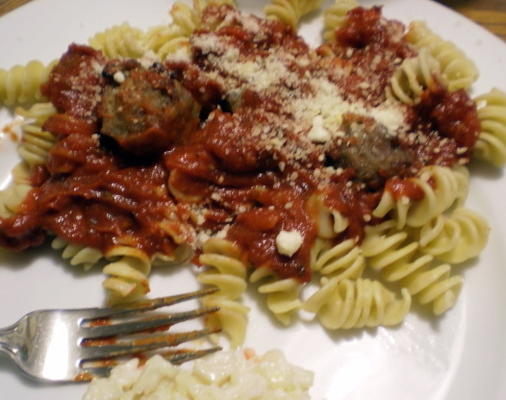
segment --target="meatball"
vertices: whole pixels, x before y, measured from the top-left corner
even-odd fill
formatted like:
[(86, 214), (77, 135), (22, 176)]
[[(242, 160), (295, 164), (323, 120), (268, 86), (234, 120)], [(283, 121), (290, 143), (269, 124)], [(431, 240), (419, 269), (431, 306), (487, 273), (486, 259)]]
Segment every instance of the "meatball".
[(101, 103), (98, 111), (102, 121), (101, 133), (114, 139), (123, 150), (136, 155), (145, 156), (159, 154), (198, 128), (200, 107), (189, 92), (178, 82), (170, 77), (169, 73), (160, 66), (144, 69), (134, 61), (129, 61), (122, 64), (114, 62), (104, 69), (104, 75), (109, 77), (110, 82), (104, 90)]
[(400, 146), (395, 136), (389, 135), (387, 128), (378, 123), (374, 119), (355, 115), (349, 115), (344, 119), (343, 126), (345, 137), (343, 143), (339, 146), (332, 144), (327, 154), (333, 163), (340, 167), (354, 169), (355, 177), (371, 188), (377, 188), (383, 184), (386, 179), (396, 175), (402, 175), (413, 162), (413, 155)]

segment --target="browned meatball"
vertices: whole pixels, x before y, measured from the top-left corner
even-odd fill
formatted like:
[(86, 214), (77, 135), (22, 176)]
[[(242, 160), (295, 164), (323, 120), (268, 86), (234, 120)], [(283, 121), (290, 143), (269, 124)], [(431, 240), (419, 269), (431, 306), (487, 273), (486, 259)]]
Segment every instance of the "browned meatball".
[(107, 85), (103, 93), (102, 101), (99, 107), (99, 114), (102, 119), (102, 133), (115, 139), (121, 147), (128, 152), (142, 156), (158, 154), (175, 144), (198, 127), (200, 107), (189, 92), (176, 81), (171, 79), (167, 71), (160, 67), (144, 69), (134, 62), (130, 61), (119, 66), (113, 63), (104, 70), (105, 74), (112, 77), (111, 84)]
[(413, 155), (401, 147), (395, 137), (390, 135), (386, 127), (378, 123), (374, 119), (356, 115), (349, 115), (344, 118), (343, 126), (345, 137), (342, 145), (330, 147), (328, 154), (332, 161), (338, 166), (346, 168), (352, 168), (355, 172), (356, 179), (360, 180), (372, 188), (376, 188), (383, 184), (386, 179), (393, 176), (404, 174), (413, 161)]

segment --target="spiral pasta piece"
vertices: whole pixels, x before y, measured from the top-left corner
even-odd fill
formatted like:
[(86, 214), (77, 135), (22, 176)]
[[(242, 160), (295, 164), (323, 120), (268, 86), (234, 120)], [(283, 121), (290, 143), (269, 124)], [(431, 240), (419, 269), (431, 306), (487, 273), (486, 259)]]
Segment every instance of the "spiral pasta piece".
[(349, 224), (348, 219), (342, 215), (339, 211), (331, 209), (325, 205), (322, 196), (316, 195), (310, 198), (308, 202), (308, 209), (316, 225), (318, 236), (325, 239), (333, 238), (347, 229)]
[(103, 267), (103, 272), (108, 277), (103, 281), (103, 286), (106, 290), (108, 294), (108, 303), (115, 304), (134, 301), (149, 292), (148, 276), (150, 272), (151, 268), (150, 258), (142, 251), (135, 248), (124, 246), (119, 246), (113, 248), (105, 254), (105, 258), (114, 260)]
[(266, 295), (266, 304), (268, 309), (272, 312), (276, 319), (284, 325), (289, 325), (292, 321), (302, 304), (299, 298), (300, 296), (301, 285), (295, 278), (279, 279), (275, 273), (268, 267), (259, 267), (250, 276), (250, 282), (255, 283), (260, 283), (257, 289), (259, 293)]
[(410, 179), (423, 193), (423, 199), (416, 201), (402, 195), (397, 201), (389, 190), (385, 190), (379, 203), (373, 212), (373, 216), (379, 218), (385, 217), (389, 212), (393, 212), (395, 220), (397, 221), (397, 228), (402, 228), (407, 225), (413, 227), (419, 227), (427, 223), (434, 218), (441, 214), (455, 204), (459, 204), (466, 198), (468, 191), (468, 179), (469, 174), (466, 168), (461, 166), (452, 169), (447, 167), (435, 166), (429, 166), (422, 169), (418, 176)]
[(38, 126), (30, 124), (26, 124), (22, 126), (23, 133), (21, 141), (18, 148), (18, 152), (20, 156), (26, 163), (32, 167), (44, 164), (47, 160), (50, 151), (56, 141), (55, 137), (51, 133), (44, 130)]
[(121, 57), (130, 58), (139, 58), (145, 53), (144, 38), (144, 33), (140, 29), (132, 27), (127, 23), (122, 23), (124, 24), (114, 26), (96, 34), (91, 38), (89, 40), (90, 46), (103, 52), (106, 57), (113, 58), (117, 58)]
[(360, 248), (353, 239), (349, 239), (335, 245), (330, 241), (317, 238), (312, 248), (311, 260), (311, 269), (327, 277), (337, 278), (337, 280), (350, 279), (356, 279), (362, 276), (365, 265), (365, 259)]
[(194, 31), (200, 27), (201, 21), (201, 8), (196, 6), (201, 2), (194, 2), (193, 7), (181, 2), (176, 1), (170, 11), (170, 15), (172, 16), (173, 24), (179, 28), (183, 36), (189, 37)]
[(358, 2), (355, 0), (336, 0), (333, 5), (328, 8), (324, 13), (324, 26), (323, 37), (326, 42), (334, 42), (336, 39), (335, 35), (336, 31), (343, 26), (347, 16), (347, 13), (353, 9), (359, 6)]
[(486, 245), (490, 229), (485, 219), (473, 211), (463, 208), (458, 208), (449, 215), (440, 215), (425, 225), (421, 227), (417, 235), (420, 244), (420, 248), (423, 253), (430, 254), (443, 261), (453, 264), (461, 263), (479, 255)]
[(395, 221), (387, 221), (379, 225), (366, 227), (366, 235), (362, 244), (362, 250), (369, 266), (376, 271), (381, 271), (383, 277), (386, 281), (399, 283), (401, 287), (406, 288), (413, 297), (421, 304), (429, 304), (434, 314), (439, 315), (451, 308), (456, 302), (463, 280), (460, 275), (450, 276), (451, 268), (449, 264), (433, 266), (433, 255), (419, 255), (419, 242), (408, 240), (408, 234), (404, 231), (395, 230)]
[(481, 124), (481, 131), (475, 146), (475, 154), (477, 158), (490, 162), (497, 166), (503, 166), (506, 162), (506, 93), (498, 89), (493, 89), (490, 92), (479, 97), (475, 100), (478, 106), (478, 114)]
[(168, 26), (160, 25), (149, 29), (145, 36), (145, 43), (144, 45), (146, 49), (152, 51), (162, 62), (170, 55), (180, 52), (187, 54), (189, 54), (189, 49), (190, 43), (187, 36), (183, 33), (179, 27), (172, 25)]
[(31, 189), (29, 167), (24, 163), (20, 163), (11, 171), (12, 179), (9, 185), (5, 189), (0, 191), (0, 217), (5, 218), (9, 217), (18, 213), (22, 203)]
[(42, 103), (37, 103), (33, 105), (27, 109), (20, 107), (16, 107), (15, 113), (31, 123), (36, 125), (40, 127), (45, 123), (48, 118), (55, 114), (57, 110), (52, 103), (48, 102)]
[(205, 8), (210, 5), (220, 5), (225, 4), (235, 6), (235, 0), (193, 0), (192, 7), (179, 1), (176, 1), (170, 11), (170, 15), (172, 16), (172, 25), (178, 29), (184, 37), (189, 37), (195, 30), (200, 28), (202, 24), (202, 14)]
[(406, 35), (406, 40), (419, 50), (426, 49), (431, 55), (438, 62), (442, 75), (448, 83), (448, 90), (468, 89), (478, 78), (478, 71), (474, 63), (451, 41), (446, 41), (429, 29), (425, 22), (420, 21), (416, 21), (410, 24), (409, 29)]
[(0, 69), (0, 103), (9, 106), (32, 103), (45, 99), (40, 90), (42, 84), (47, 81), (49, 74), (55, 63), (55, 61), (46, 65), (37, 60), (33, 60), (24, 65), (17, 65), (8, 70)]
[(396, 69), (386, 90), (387, 97), (392, 98), (409, 105), (413, 105), (419, 102), (422, 94), (427, 89), (432, 90), (444, 83), (440, 71), (439, 63), (422, 48), (418, 56), (411, 58), (405, 59), (400, 66)]
[(299, 22), (303, 16), (317, 9), (321, 6), (322, 0), (271, 0), (270, 4), (264, 8), (264, 12), (267, 18), (270, 19), (278, 20), (291, 27), (295, 30)]
[(402, 299), (397, 299), (395, 295), (384, 287), (380, 282), (367, 279), (349, 280), (330, 279), (316, 292), (304, 302), (304, 310), (315, 313), (323, 326), (330, 330), (385, 326), (391, 326), (399, 324), (410, 310), (411, 304), (411, 297), (407, 289), (401, 289)]
[(211, 328), (221, 328), (224, 333), (228, 335), (232, 346), (236, 347), (242, 344), (245, 338), (249, 308), (241, 304), (241, 298), (247, 287), (246, 278), (247, 268), (244, 262), (240, 260), (240, 249), (230, 241), (217, 238), (211, 238), (203, 245), (203, 253), (199, 258), (199, 262), (207, 268), (197, 276), (197, 280), (204, 285), (217, 287), (219, 291), (213, 295), (207, 296), (200, 301), (204, 307), (220, 307), (219, 311), (207, 317), (206, 324)]
[(98, 263), (104, 257), (100, 250), (86, 246), (69, 243), (62, 238), (58, 237), (52, 240), (51, 245), (53, 249), (61, 251), (62, 258), (69, 261), (70, 265), (82, 267), (86, 271), (90, 269)]
[(56, 113), (56, 110), (51, 103), (37, 103), (29, 109), (16, 108), (16, 113), (25, 118), (26, 122), (21, 125), (22, 135), (21, 141), (18, 147), (18, 152), (21, 158), (31, 167), (43, 164), (46, 162), (49, 152), (56, 140), (53, 134), (42, 129), (42, 126), (49, 117)]

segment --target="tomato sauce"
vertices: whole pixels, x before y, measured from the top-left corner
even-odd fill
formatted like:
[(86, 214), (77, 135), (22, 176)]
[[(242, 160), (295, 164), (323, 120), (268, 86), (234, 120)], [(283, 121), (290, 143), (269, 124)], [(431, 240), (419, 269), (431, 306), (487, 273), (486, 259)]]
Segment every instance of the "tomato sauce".
[[(350, 124), (350, 132), (363, 135), (376, 133), (384, 148), (409, 153), (410, 164), (393, 174), (380, 171), (373, 185), (357, 173), (359, 163), (341, 166), (343, 150), (361, 143), (377, 143), (351, 137), (341, 140), (342, 131), (333, 132), (332, 143), (313, 142), (306, 138), (312, 122), (298, 119), (298, 111), (304, 113), (313, 106), (310, 101), (290, 109), (290, 102), (315, 96), (313, 82), (318, 79), (339, 89), (342, 96), (372, 106), (382, 103), (390, 77), (403, 60), (417, 54), (403, 39), (404, 26), (400, 23), (383, 19), (380, 8), (352, 10), (344, 26), (336, 32), (336, 42), (314, 51), (288, 27), (278, 22), (243, 16), (229, 6), (209, 6), (204, 12), (204, 25), (194, 35), (190, 61), (172, 60), (154, 66), (158, 75), (177, 80), (190, 94), (200, 113), (200, 125), (182, 133), (160, 154), (131, 153), (112, 138), (102, 133), (101, 103), (105, 92), (121, 86), (103, 72), (118, 64), (118, 60), (106, 61), (101, 53), (85, 46), (72, 45), (55, 68), (43, 90), (58, 111), (43, 127), (58, 139), (49, 155), (47, 163), (34, 169), (32, 179), (33, 188), (15, 216), (0, 219), (0, 245), (18, 250), (40, 245), (48, 234), (57, 235), (70, 242), (107, 251), (117, 246), (134, 246), (149, 255), (157, 253), (172, 255), (179, 244), (187, 243), (199, 250), (202, 244), (199, 238), (219, 234), (236, 243), (243, 250), (245, 261), (254, 268), (267, 267), (281, 278), (311, 279), (309, 257), (317, 232), (308, 203), (313, 194), (322, 195), (326, 206), (341, 213), (348, 221), (348, 227), (335, 240), (362, 239), (365, 225), (376, 222), (371, 214), (386, 189), (397, 199), (404, 196), (418, 201), (424, 194), (410, 179), (425, 165), (451, 166), (467, 161), (479, 131), (476, 108), (464, 91), (450, 93), (443, 88), (423, 94), (421, 103), (416, 107), (398, 106), (405, 115), (408, 134), (379, 129), (357, 130)], [(291, 258), (279, 253), (275, 237), (283, 231), (298, 231), (304, 242)], [(149, 121), (159, 111), (146, 107), (139, 115)], [(168, 104), (177, 116), (177, 99), (170, 103), (155, 96), (163, 104)], [(131, 94), (140, 96), (139, 104), (143, 104), (141, 85), (137, 85)], [(238, 62), (223, 69), (220, 65), (235, 58)], [(412, 140), (409, 133), (416, 133), (424, 140)], [(368, 151), (359, 155), (369, 163)], [(262, 75), (269, 66), (274, 72)], [(243, 71), (254, 70), (253, 78)], [(347, 151), (348, 157), (357, 156), (353, 151)], [(394, 141), (388, 135), (398, 135)]]

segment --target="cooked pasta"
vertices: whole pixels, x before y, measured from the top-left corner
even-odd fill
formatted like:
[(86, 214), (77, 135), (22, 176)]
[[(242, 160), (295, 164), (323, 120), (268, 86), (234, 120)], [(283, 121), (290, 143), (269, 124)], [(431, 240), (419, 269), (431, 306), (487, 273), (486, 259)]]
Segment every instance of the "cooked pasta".
[(344, 23), (346, 19), (346, 14), (354, 8), (360, 6), (356, 0), (335, 0), (334, 4), (327, 9), (324, 13), (324, 26), (323, 37), (326, 42), (335, 42), (335, 34), (336, 30), (340, 28)]
[(15, 111), (16, 114), (22, 117), (29, 122), (41, 127), (48, 118), (56, 113), (56, 109), (52, 103), (48, 102), (42, 103), (37, 103), (33, 105), (27, 109), (20, 107), (16, 108)]
[(317, 9), (321, 6), (322, 0), (271, 0), (270, 4), (265, 7), (264, 12), (267, 18), (278, 20), (290, 26), (294, 29), (296, 29), (302, 17), (307, 14)]
[(494, 89), (488, 93), (478, 97), (476, 101), (478, 104), (478, 113), (481, 124), (481, 131), (475, 149), (475, 156), (479, 158), (499, 166), (506, 164), (506, 93), (498, 89)]
[(446, 41), (429, 29), (426, 23), (421, 21), (417, 21), (410, 24), (406, 39), (415, 46), (418, 50), (427, 49), (430, 54), (437, 60), (443, 76), (448, 83), (448, 90), (467, 89), (478, 79), (478, 72), (474, 63), (452, 42)]
[(365, 266), (365, 261), (360, 248), (354, 240), (350, 239), (333, 245), (331, 241), (318, 238), (312, 248), (312, 259), (311, 266), (312, 270), (318, 272), (322, 275), (340, 280), (347, 279), (356, 279), (361, 277)]
[(170, 55), (183, 51), (189, 50), (189, 46), (190, 44), (188, 38), (181, 30), (178, 26), (172, 25), (166, 26), (164, 24), (150, 28), (145, 35), (145, 49), (151, 51), (162, 61), (166, 59)]
[(384, 217), (392, 211), (397, 222), (397, 228), (402, 228), (406, 225), (414, 227), (420, 227), (450, 208), (450, 207), (463, 201), (467, 195), (468, 189), (468, 170), (464, 167), (458, 167), (451, 169), (446, 167), (434, 166), (430, 166), (424, 168), (416, 178), (410, 178), (423, 193), (423, 198), (418, 201), (411, 200), (407, 197), (402, 196), (398, 199), (395, 199), (392, 193), (387, 190), (385, 190), (379, 204), (373, 212), (373, 216), (380, 218)]
[[(303, 17), (320, 7), (322, 0), (271, 0), (265, 8), (266, 19), (240, 12), (231, 0), (193, 0), (191, 6), (177, 0), (170, 11), (172, 22), (143, 31), (124, 23), (94, 35), (87, 46), (72, 44), (54, 69), (37, 61), (0, 72), (0, 102), (8, 106), (42, 101), (41, 84), (50, 102), (17, 111), (24, 119), (19, 154), (23, 163), (13, 171), (12, 184), (0, 193), (0, 244), (22, 250), (36, 245), (32, 234), (53, 239), (52, 244), (70, 264), (87, 270), (98, 264), (106, 276), (103, 285), (112, 304), (137, 300), (149, 292), (148, 276), (153, 266), (174, 264), (198, 256), (197, 282), (219, 291), (200, 300), (203, 306), (219, 310), (206, 317), (207, 327), (223, 330), (234, 347), (244, 343), (249, 309), (242, 302), (249, 281), (265, 299), (266, 307), (284, 326), (294, 322), (302, 308), (314, 314), (328, 330), (398, 325), (410, 309), (412, 297), (439, 316), (455, 304), (463, 280), (449, 266), (477, 256), (486, 245), (489, 227), (480, 216), (461, 207), (468, 193), (469, 173), (465, 166), (476, 147), (476, 156), (498, 165), (506, 164), (506, 94), (496, 89), (472, 102), (466, 90), (478, 76), (474, 66), (457, 47), (431, 32), (423, 23), (413, 23), (407, 33), (404, 24), (382, 17), (381, 7), (364, 8), (355, 0), (336, 0), (324, 14), (324, 45), (313, 49), (295, 30)], [(305, 301), (304, 290), (317, 282), (320, 288)], [(364, 278), (377, 275), (383, 282)], [(22, 203), (31, 189), (30, 201)]]
[(304, 302), (304, 310), (315, 313), (322, 325), (329, 330), (347, 329), (383, 326), (392, 326), (401, 323), (411, 306), (411, 297), (407, 289), (402, 289), (402, 299), (397, 299), (395, 294), (388, 290), (379, 282), (366, 279), (348, 280), (350, 279), (341, 280), (334, 278), (324, 283), (322, 287)]
[(417, 235), (420, 245), (420, 249), (423, 253), (430, 254), (443, 261), (453, 264), (464, 262), (479, 255), (486, 245), (490, 228), (483, 217), (472, 211), (464, 208), (458, 208), (449, 215), (440, 215), (425, 225), (421, 227)]
[(206, 269), (197, 275), (197, 280), (204, 285), (218, 287), (219, 291), (213, 295), (207, 296), (201, 300), (202, 304), (207, 307), (220, 307), (219, 312), (207, 317), (206, 324), (212, 328), (220, 328), (230, 339), (231, 345), (235, 347), (243, 343), (246, 332), (248, 308), (241, 304), (241, 298), (246, 289), (246, 275), (247, 271), (246, 264), (242, 261), (239, 248), (229, 241), (217, 238), (211, 238), (203, 245), (203, 254), (199, 256), (199, 261)]
[(210, 5), (218, 5), (225, 4), (235, 6), (235, 0), (193, 0), (192, 7), (179, 1), (175, 2), (170, 11), (170, 15), (172, 16), (172, 25), (178, 28), (183, 36), (188, 37), (197, 29), (202, 25), (202, 13), (205, 8)]
[(53, 249), (61, 251), (62, 258), (69, 261), (70, 265), (82, 267), (86, 271), (90, 269), (103, 259), (103, 253), (97, 249), (81, 245), (72, 244), (67, 242), (63, 239), (58, 237), (52, 240), (51, 245)]
[(447, 264), (433, 266), (433, 255), (420, 255), (418, 242), (410, 240), (406, 232), (395, 229), (395, 221), (387, 221), (379, 225), (367, 227), (365, 237), (361, 247), (368, 266), (377, 271), (381, 271), (383, 278), (389, 282), (398, 282), (400, 286), (407, 289), (412, 296), (421, 304), (429, 304), (434, 314), (439, 315), (445, 312), (455, 304), (463, 281), (460, 275), (451, 275), (451, 267)]
[(268, 267), (259, 267), (250, 276), (250, 282), (255, 283), (259, 283), (258, 289), (258, 293), (266, 295), (266, 304), (269, 311), (271, 311), (278, 321), (285, 325), (290, 324), (293, 320), (301, 306), (301, 302), (299, 299), (301, 288), (301, 283), (294, 278), (280, 279)]
[(103, 286), (107, 291), (109, 304), (116, 304), (134, 301), (149, 292), (148, 274), (150, 273), (151, 265), (149, 257), (142, 251), (135, 248), (123, 246), (119, 246), (112, 249), (105, 254), (106, 259), (113, 260), (103, 267), (103, 272), (108, 277), (103, 281)]
[(195, 6), (198, 2), (194, 1), (194, 7), (188, 5), (184, 3), (178, 1), (175, 2), (170, 11), (170, 15), (172, 16), (173, 24), (178, 27), (181, 31), (183, 36), (189, 37), (201, 24), (201, 20), (200, 9)]
[(131, 58), (138, 58), (145, 54), (146, 50), (144, 46), (144, 34), (140, 29), (132, 27), (127, 23), (122, 23), (124, 24), (114, 26), (102, 32), (97, 33), (93, 37), (89, 39), (89, 44), (94, 48), (102, 51), (104, 55), (110, 58), (116, 58), (120, 57)]
[(16, 113), (25, 119), (24, 123), (21, 125), (22, 133), (21, 141), (18, 147), (18, 152), (21, 158), (31, 167), (45, 163), (49, 152), (56, 140), (53, 134), (42, 129), (44, 122), (52, 115), (56, 113), (54, 106), (50, 103), (38, 103), (27, 109), (17, 108)]
[(9, 185), (5, 189), (0, 191), (0, 217), (5, 218), (17, 214), (21, 204), (31, 189), (30, 178), (30, 174), (26, 164), (20, 163), (12, 170), (12, 179)]
[(317, 228), (318, 236), (322, 238), (328, 239), (336, 237), (339, 234), (345, 231), (349, 224), (348, 219), (343, 216), (339, 211), (331, 209), (325, 205), (322, 196), (312, 196), (308, 202), (308, 206), (315, 222)]
[(419, 55), (415, 57), (406, 59), (403, 62), (396, 70), (387, 89), (387, 97), (396, 99), (406, 104), (411, 105), (418, 103), (424, 90), (429, 89), (429, 90), (437, 88), (437, 86), (443, 83), (438, 63), (433, 57), (429, 55), (425, 49), (421, 49)]
[(47, 81), (50, 72), (55, 63), (54, 61), (46, 65), (37, 60), (33, 60), (25, 65), (16, 65), (8, 70), (0, 69), (0, 104), (11, 106), (33, 103), (44, 99), (40, 89), (41, 85)]

